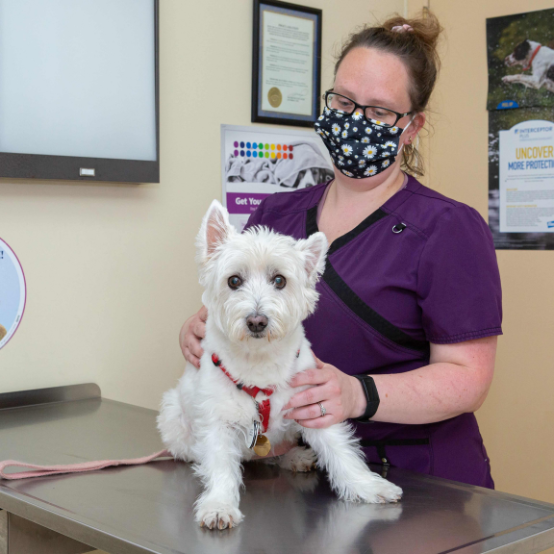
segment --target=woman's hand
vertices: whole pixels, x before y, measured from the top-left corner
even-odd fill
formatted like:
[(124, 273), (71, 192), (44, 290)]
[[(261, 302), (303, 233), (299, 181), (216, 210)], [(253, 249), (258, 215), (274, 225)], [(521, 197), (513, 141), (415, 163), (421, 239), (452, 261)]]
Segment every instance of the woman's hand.
[(185, 322), (180, 332), (179, 341), (182, 352), (186, 360), (198, 368), (200, 367), (200, 361), (203, 351), (200, 342), (205, 336), (205, 325), (208, 313), (206, 307), (202, 305), (202, 308)]
[[(283, 417), (296, 420), (300, 425), (310, 428), (325, 428), (350, 418), (360, 417), (365, 412), (366, 404), (366, 398), (359, 380), (346, 374), (331, 364), (324, 363), (316, 357), (317, 368), (307, 370), (294, 376), (290, 383), (292, 387), (310, 386), (311, 387), (294, 395), (284, 407), (284, 410), (294, 408)], [(317, 402), (321, 402), (327, 414), (322, 417), (320, 406)]]

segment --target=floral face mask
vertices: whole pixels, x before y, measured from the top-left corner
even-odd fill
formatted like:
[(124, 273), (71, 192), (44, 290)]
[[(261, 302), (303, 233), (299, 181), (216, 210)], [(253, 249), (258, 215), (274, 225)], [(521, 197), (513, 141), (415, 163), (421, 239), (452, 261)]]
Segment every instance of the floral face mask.
[(368, 120), (360, 111), (356, 111), (349, 115), (337, 110), (331, 110), (325, 107), (323, 113), (315, 123), (315, 131), (319, 134), (330, 154), (334, 164), (343, 174), (349, 177), (360, 179), (376, 175), (384, 170), (392, 164), (402, 148), (398, 149), (400, 137), (412, 122), (412, 119), (404, 129), (397, 127), (383, 127), (374, 120)]

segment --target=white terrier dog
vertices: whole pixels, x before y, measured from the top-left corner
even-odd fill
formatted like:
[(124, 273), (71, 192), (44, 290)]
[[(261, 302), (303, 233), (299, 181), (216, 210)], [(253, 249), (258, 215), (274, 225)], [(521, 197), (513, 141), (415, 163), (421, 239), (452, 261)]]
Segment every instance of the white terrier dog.
[(325, 235), (319, 231), (307, 239), (298, 241), (263, 228), (254, 228), (240, 234), (230, 225), (227, 211), (215, 200), (207, 212), (197, 239), (197, 258), (201, 283), (204, 287), (203, 302), (208, 311), (200, 370), (189, 363), (177, 387), (164, 393), (158, 426), (167, 449), (177, 458), (195, 463), (196, 472), (203, 482), (204, 490), (195, 503), (196, 519), (201, 526), (223, 529), (240, 523), (243, 518), (239, 505), (242, 480), (241, 462), (252, 458), (255, 453), (265, 455), (273, 445), (302, 436), (311, 448), (296, 447), (277, 460), (280, 466), (295, 471), (308, 471), (316, 463), (319, 468), (327, 470), (331, 486), (341, 499), (374, 503), (400, 500), (403, 490), (369, 470), (364, 461), (363, 454), (348, 424), (342, 423), (323, 429), (308, 429), (285, 417), (282, 409), (299, 388), (293, 389), (287, 384), (293, 375), (316, 365), (301, 322), (314, 311), (318, 297), (315, 286), (324, 268), (325, 255), (328, 245)]

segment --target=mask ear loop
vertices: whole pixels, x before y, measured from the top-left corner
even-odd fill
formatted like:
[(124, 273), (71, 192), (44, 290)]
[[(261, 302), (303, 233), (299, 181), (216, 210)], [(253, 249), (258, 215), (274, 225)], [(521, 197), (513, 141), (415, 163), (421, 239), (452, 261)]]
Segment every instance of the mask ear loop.
[[(412, 123), (416, 116), (414, 115), (406, 126), (403, 130), (400, 136), (402, 136), (404, 133)], [(401, 153), (405, 143), (403, 143), (397, 153), (398, 156)], [(418, 141), (417, 145), (419, 145), (419, 133), (416, 138), (417, 142)]]

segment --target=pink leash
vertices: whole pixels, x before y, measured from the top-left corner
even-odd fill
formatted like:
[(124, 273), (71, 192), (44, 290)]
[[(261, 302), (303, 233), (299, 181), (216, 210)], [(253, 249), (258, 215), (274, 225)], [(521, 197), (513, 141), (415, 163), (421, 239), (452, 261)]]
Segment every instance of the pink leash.
[[(44, 466), (26, 463), (13, 460), (7, 460), (0, 462), (0, 477), (9, 480), (13, 480), (71, 473), (75, 473), (99, 470), (107, 467), (137, 465), (145, 464), (163, 457), (174, 458), (166, 449), (147, 456), (133, 459), (93, 461), (75, 464), (71, 464)], [(35, 471), (27, 471), (15, 473), (4, 473), (5, 468), (14, 466), (29, 468)]]

